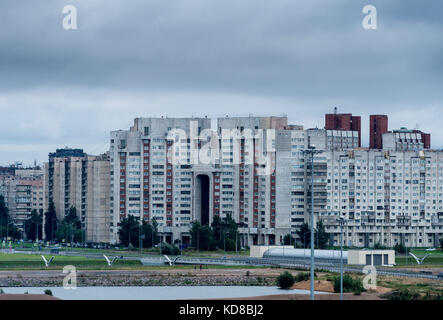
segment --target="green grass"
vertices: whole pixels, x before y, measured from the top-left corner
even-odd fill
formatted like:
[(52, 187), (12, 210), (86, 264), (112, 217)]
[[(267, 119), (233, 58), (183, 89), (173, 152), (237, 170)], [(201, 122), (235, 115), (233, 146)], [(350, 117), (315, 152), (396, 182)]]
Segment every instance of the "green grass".
[[(199, 266), (189, 265), (180, 265), (170, 266), (166, 265), (154, 266), (143, 266), (139, 260), (117, 260), (112, 267), (109, 267), (104, 259), (90, 258), (79, 256), (68, 256), (54, 255), (55, 258), (49, 267), (46, 268), (40, 254), (28, 254), (18, 253), (10, 254), (0, 253), (0, 270), (62, 270), (65, 265), (73, 265), (79, 270), (156, 270), (179, 269), (199, 269)], [(233, 266), (211, 265), (205, 265), (203, 269), (252, 269), (265, 268), (261, 266), (256, 267), (250, 266)], [(45, 259), (50, 259), (51, 255), (45, 255)]]
[[(140, 261), (130, 260), (117, 260), (112, 267), (109, 267), (104, 259), (91, 259), (84, 257), (60, 256), (56, 255), (50, 266), (46, 268), (40, 254), (33, 255), (29, 254), (22, 254), (18, 253), (12, 254), (6, 254), (2, 253), (0, 256), (0, 270), (60, 270), (67, 265), (74, 265), (77, 269), (90, 270), (117, 269), (130, 269), (143, 266)], [(45, 255), (46, 259), (50, 259), (51, 255)]]
[[(443, 252), (439, 249), (432, 251), (427, 251), (424, 249), (411, 249), (410, 251), (419, 258), (421, 258), (430, 253), (430, 255), (424, 261), (423, 265), (420, 265), (420, 267), (431, 266), (443, 266)], [(395, 259), (397, 266), (419, 266), (415, 260), (411, 255), (399, 255), (397, 254)]]

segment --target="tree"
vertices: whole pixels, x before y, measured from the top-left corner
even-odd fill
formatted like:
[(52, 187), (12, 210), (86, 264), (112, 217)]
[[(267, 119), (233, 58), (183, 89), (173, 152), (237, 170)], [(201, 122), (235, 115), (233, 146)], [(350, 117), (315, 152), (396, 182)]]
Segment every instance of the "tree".
[(58, 224), (58, 220), (57, 218), (54, 204), (52, 200), (50, 200), (48, 208), (48, 210), (45, 214), (45, 220), (44, 224), (45, 228), (45, 239), (48, 241), (54, 241), (56, 237), (56, 233)]
[(409, 251), (408, 250), (403, 244), (397, 244), (394, 246), (394, 250), (398, 253), (402, 253), (405, 254)]
[(441, 240), (440, 238), (440, 244), (442, 252), (443, 250), (443, 237)]
[(311, 234), (309, 226), (307, 223), (303, 223), (300, 228), (301, 229), (297, 231), (297, 234), (303, 247), (304, 248), (308, 247), (310, 243), (310, 238)]
[(76, 207), (71, 207), (68, 211), (63, 220), (59, 224), (56, 232), (56, 236), (57, 240), (61, 242), (61, 241), (65, 240), (67, 242), (79, 242), (82, 240), (82, 236), (83, 232), (81, 228), (81, 223), (77, 215)]
[(9, 211), (5, 203), (4, 197), (0, 194), (0, 238), (6, 237), (10, 237), (14, 239), (16, 239), (20, 238), (21, 234), (19, 230), (17, 229), (9, 215)]
[[(227, 216), (222, 219), (219, 215), (215, 215), (213, 221), (211, 225), (213, 233), (215, 244), (216, 242), (217, 247), (226, 249), (227, 250), (235, 250), (235, 243), (237, 240), (237, 248), (240, 247), (240, 238), (238, 234), (238, 225), (229, 213)], [(226, 246), (229, 241), (229, 248)]]
[(283, 239), (283, 245), (290, 245), (295, 243), (295, 242), (292, 236), (289, 233), (285, 235)]
[(199, 221), (194, 221), (191, 226), (190, 232), (191, 236), (191, 245), (196, 248), (200, 250), (215, 250), (215, 241), (213, 229), (208, 225), (202, 226)]
[(118, 232), (119, 236), (120, 243), (124, 246), (128, 246), (128, 248), (131, 244), (133, 247), (138, 246), (139, 242), (139, 224), (138, 219), (137, 219), (132, 215), (128, 215), (127, 217), (122, 219), (120, 223), (120, 227)]
[(222, 238), (222, 221), (219, 215), (214, 215), (212, 224), (211, 225), (213, 231), (214, 241), (216, 242), (217, 246), (223, 241)]
[(141, 227), (140, 225), (141, 230), (140, 235), (144, 236), (142, 240), (142, 247), (147, 248), (151, 247), (156, 244), (157, 230), (157, 224), (155, 224), (155, 227), (145, 221), (143, 221)]
[(325, 249), (328, 242), (329, 238), (328, 234), (326, 232), (325, 227), (322, 220), (319, 220), (317, 223), (317, 227), (315, 233), (314, 232), (315, 240), (315, 245), (316, 243), (318, 249)]
[(295, 279), (292, 274), (287, 271), (285, 271), (277, 277), (276, 282), (280, 289), (289, 289), (294, 284), (295, 280)]
[(31, 215), (29, 219), (25, 221), (24, 225), (24, 229), (26, 236), (28, 240), (32, 240), (34, 241), (42, 238), (42, 233), (43, 215), (42, 208), (40, 212), (40, 213), (35, 209), (31, 210)]
[(81, 229), (81, 223), (77, 215), (77, 212), (75, 207), (71, 207), (65, 217), (64, 220), (66, 223), (71, 224), (77, 229)]

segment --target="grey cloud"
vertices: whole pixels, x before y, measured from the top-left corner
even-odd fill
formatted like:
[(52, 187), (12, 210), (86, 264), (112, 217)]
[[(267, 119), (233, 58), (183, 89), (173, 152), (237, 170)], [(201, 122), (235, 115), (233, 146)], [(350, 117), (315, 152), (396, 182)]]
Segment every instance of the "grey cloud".
[[(441, 18), (443, 4), (440, 0), (420, 1), (344, 0), (278, 1), (136, 0), (125, 1), (109, 0), (73, 0), (68, 2), (77, 6), (79, 30), (66, 32), (62, 27), (62, 8), (65, 3), (58, 1), (5, 0), (0, 3), (0, 113), (11, 121), (0, 130), (0, 144), (82, 144), (107, 142), (108, 133), (135, 117), (163, 113), (172, 116), (186, 110), (187, 114), (240, 114), (277, 112), (288, 114), (291, 121), (309, 126), (323, 126), (323, 114), (338, 105), (341, 111), (363, 115), (364, 129), (370, 113), (388, 113), (392, 124), (414, 126), (418, 122), (423, 131), (433, 129), (433, 145), (443, 146), (442, 131), (426, 113), (442, 109), (443, 57), (443, 22)], [(379, 28), (375, 31), (362, 30), (363, 6), (370, 3), (377, 7)]]

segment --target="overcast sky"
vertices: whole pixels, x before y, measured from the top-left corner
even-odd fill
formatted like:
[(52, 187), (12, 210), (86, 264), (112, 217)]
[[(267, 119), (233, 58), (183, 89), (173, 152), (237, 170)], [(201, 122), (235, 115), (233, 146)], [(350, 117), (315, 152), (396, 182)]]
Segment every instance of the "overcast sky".
[[(24, 164), (46, 161), (48, 153), (65, 146), (82, 148), (89, 153), (95, 154), (108, 150), (110, 130), (127, 129), (136, 116), (208, 116), (287, 115), (291, 123), (309, 127), (324, 127), (324, 115), (338, 106), (340, 112), (351, 112), (362, 117), (363, 145), (368, 146), (368, 114), (388, 114), (390, 130), (401, 127), (416, 128), (432, 133), (432, 147), (443, 147), (443, 127), (440, 120), (443, 107), (443, 1), (364, 0), (116, 0), (0, 0), (0, 166), (21, 160)], [(363, 6), (371, 4), (377, 8), (378, 30), (366, 30), (362, 28)], [(77, 7), (78, 29), (66, 31), (63, 27), (63, 7), (69, 4)]]

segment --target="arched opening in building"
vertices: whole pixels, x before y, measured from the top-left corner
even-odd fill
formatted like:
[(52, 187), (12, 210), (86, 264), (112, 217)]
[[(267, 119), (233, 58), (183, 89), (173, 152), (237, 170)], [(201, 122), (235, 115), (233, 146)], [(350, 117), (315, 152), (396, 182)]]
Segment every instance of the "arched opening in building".
[(196, 180), (196, 213), (196, 217), (202, 225), (209, 224), (209, 185), (210, 183), (208, 175), (197, 175)]

